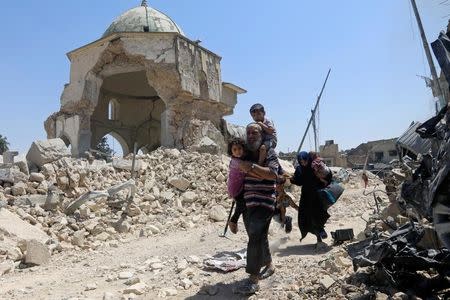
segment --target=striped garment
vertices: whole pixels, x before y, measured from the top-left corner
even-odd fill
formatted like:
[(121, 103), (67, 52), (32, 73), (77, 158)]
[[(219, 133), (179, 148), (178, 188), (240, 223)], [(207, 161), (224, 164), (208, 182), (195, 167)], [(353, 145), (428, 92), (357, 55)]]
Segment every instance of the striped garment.
[[(275, 190), (276, 184), (275, 180), (268, 180), (250, 177), (251, 176), (246, 176), (244, 180), (244, 197), (247, 207), (252, 207), (261, 206), (273, 211), (275, 210), (276, 198), (276, 194)], [(267, 167), (274, 173), (277, 174), (279, 167), (279, 163), (277, 155), (273, 149), (269, 149), (267, 153), (267, 157), (265, 162), (262, 166)]]
[(269, 209), (273, 211), (275, 208), (276, 197), (275, 192), (275, 180), (266, 180), (255, 178), (249, 177), (247, 176), (244, 181), (244, 198), (246, 202), (246, 207), (251, 207), (262, 206)]

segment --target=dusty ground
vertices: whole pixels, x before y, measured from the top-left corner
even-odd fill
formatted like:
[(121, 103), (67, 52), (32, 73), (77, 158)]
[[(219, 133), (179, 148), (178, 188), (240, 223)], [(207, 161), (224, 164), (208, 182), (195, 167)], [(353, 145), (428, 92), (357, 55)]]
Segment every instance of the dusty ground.
[[(233, 251), (245, 248), (247, 239), (241, 223), (238, 235), (228, 234), (228, 238), (219, 237), (219, 233), (223, 231), (224, 221), (204, 227), (177, 231), (169, 234), (141, 238), (136, 235), (127, 235), (116, 244), (89, 251), (67, 251), (52, 256), (49, 265), (18, 270), (0, 278), (0, 299), (126, 299), (136, 297), (140, 299), (154, 299), (160, 297), (166, 297), (174, 299), (242, 299), (233, 293), (233, 289), (246, 275), (244, 269), (224, 274), (203, 269), (202, 262), (207, 256), (226, 250)], [(261, 291), (253, 298), (278, 299), (314, 299), (318, 297), (316, 292), (321, 289), (320, 280), (326, 273), (336, 280), (334, 286), (339, 288), (345, 275), (351, 272), (351, 266), (332, 271), (323, 266), (325, 260), (333, 260), (334, 256), (343, 254), (343, 246), (333, 246), (331, 237), (325, 240), (328, 246), (320, 250), (315, 249), (315, 238), (309, 235), (301, 244), (296, 221), (292, 233), (287, 236), (277, 223), (272, 221), (270, 239), (273, 251), (273, 257), (277, 272), (271, 277), (261, 282)], [(353, 228), (356, 235), (364, 229), (366, 224), (364, 220), (372, 211), (373, 196), (363, 196), (361, 188), (347, 189), (337, 204), (330, 209), (331, 217), (326, 226), (327, 233), (339, 228)], [(118, 279), (119, 273), (130, 271), (133, 279), (137, 278), (148, 287), (142, 296), (122, 293), (128, 286), (124, 283), (129, 279)], [(336, 294), (333, 299), (346, 299), (343, 295)], [(290, 209), (288, 213), (296, 218), (296, 212)]]

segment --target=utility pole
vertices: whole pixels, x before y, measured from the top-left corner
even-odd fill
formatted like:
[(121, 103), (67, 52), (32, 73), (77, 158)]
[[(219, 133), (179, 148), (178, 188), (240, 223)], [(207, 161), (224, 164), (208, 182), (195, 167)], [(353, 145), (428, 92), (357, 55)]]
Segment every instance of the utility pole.
[(314, 146), (315, 152), (318, 152), (318, 146), (317, 135), (316, 118), (313, 110), (311, 110), (312, 117), (313, 119), (312, 123), (314, 135)]
[(307, 134), (312, 122), (315, 117), (316, 111), (318, 107), (321, 97), (327, 82), (329, 76), (331, 71), (331, 69), (329, 69), (325, 80), (320, 93), (318, 97), (314, 108), (312, 112), (312, 115), (309, 121), (306, 129), (299, 146), (297, 152), (299, 152), (300, 151), (302, 147)]
[[(431, 53), (427, 40), (423, 27), (422, 23), (417, 7), (415, 0), (411, 0), (411, 2), (418, 26), (423, 45), (429, 65), (432, 78), (432, 90), (437, 92), (441, 108), (447, 105), (445, 102), (444, 97), (437, 74), (436, 70)], [(435, 112), (438, 113), (438, 111)]]

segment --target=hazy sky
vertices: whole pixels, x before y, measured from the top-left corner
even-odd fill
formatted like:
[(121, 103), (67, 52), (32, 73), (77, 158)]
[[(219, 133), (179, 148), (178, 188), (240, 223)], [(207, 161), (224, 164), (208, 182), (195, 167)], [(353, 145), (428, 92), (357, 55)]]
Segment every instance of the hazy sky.
[[(315, 1), (213, 0), (149, 0), (149, 4), (173, 18), (191, 40), (200, 39), (205, 47), (222, 56), (222, 79), (248, 89), (248, 94), (241, 95), (233, 116), (227, 117), (229, 121), (243, 125), (250, 121), (248, 109), (255, 101), (265, 104), (268, 116), (274, 121), (279, 133), (278, 150), (285, 151), (297, 148), (328, 68), (333, 69), (324, 94), (320, 112), (320, 141), (333, 139), (344, 149), (356, 146), (364, 141), (395, 137), (401, 134), (413, 120), (424, 120), (434, 112), (431, 92), (417, 75), (430, 75), (409, 0), (348, 1), (320, 0)], [(59, 100), (64, 85), (69, 79), (69, 63), (65, 53), (98, 39), (113, 20), (124, 11), (140, 4), (140, 0), (115, 0), (39, 1), (23, 0), (2, 2), (0, 62), (0, 134), (6, 135), (13, 149), (27, 151), (32, 141), (46, 137), (43, 122), (50, 114), (59, 110)], [(429, 42), (436, 39), (440, 31), (446, 28), (450, 12), (450, 6), (439, 5), (443, 0), (417, 0)], [(308, 138), (305, 148), (311, 146)]]

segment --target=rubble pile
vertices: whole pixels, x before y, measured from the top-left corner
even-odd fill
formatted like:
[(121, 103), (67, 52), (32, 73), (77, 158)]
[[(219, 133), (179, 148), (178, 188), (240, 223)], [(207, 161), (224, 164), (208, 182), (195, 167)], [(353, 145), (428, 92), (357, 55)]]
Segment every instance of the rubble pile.
[[(363, 290), (370, 286), (374, 292), (386, 294), (394, 299), (426, 298), (431, 295), (438, 299), (447, 299), (450, 295), (450, 252), (440, 241), (436, 232), (433, 220), (427, 212), (427, 201), (420, 194), (414, 194), (413, 201), (402, 198), (406, 195), (411, 196), (405, 192), (405, 187), (409, 188), (411, 184), (407, 181), (417, 177), (417, 171), (413, 173), (414, 168), (405, 165), (400, 168), (394, 168), (383, 179), (385, 186), (385, 192), (378, 190), (378, 194), (387, 194), (389, 201), (388, 206), (380, 208), (379, 212), (370, 216), (364, 234), (367, 239), (362, 239), (357, 243), (349, 245), (348, 249), (356, 272), (345, 280)], [(377, 193), (374, 193), (374, 199), (378, 198)], [(418, 166), (417, 162), (416, 170), (422, 171)]]
[[(97, 160), (77, 159), (64, 156), (54, 161), (42, 164), (39, 172), (33, 172), (28, 176), (13, 166), (8, 169), (9, 181), (3, 176), (0, 182), (0, 200), (4, 208), (20, 217), (22, 223), (28, 223), (38, 230), (46, 233), (51, 238), (46, 242), (50, 252), (76, 248), (94, 249), (105, 243), (115, 243), (123, 233), (134, 233), (146, 236), (161, 234), (172, 230), (189, 229), (211, 221), (224, 221), (227, 216), (227, 210), (231, 203), (226, 192), (226, 180), (228, 169), (228, 158), (224, 156), (181, 151), (174, 149), (159, 149), (146, 155), (137, 155), (135, 164), (136, 176), (134, 180), (137, 192), (131, 199), (126, 191), (122, 191), (112, 197), (104, 196), (88, 201), (69, 212), (67, 208), (86, 193), (92, 191), (103, 191), (115, 185), (123, 183), (131, 179), (132, 159), (116, 159), (111, 163)], [(14, 245), (0, 252), (0, 259), (19, 261), (23, 259), (23, 252)], [(1, 232), (6, 230), (0, 226)], [(16, 236), (10, 232), (9, 236)]]

